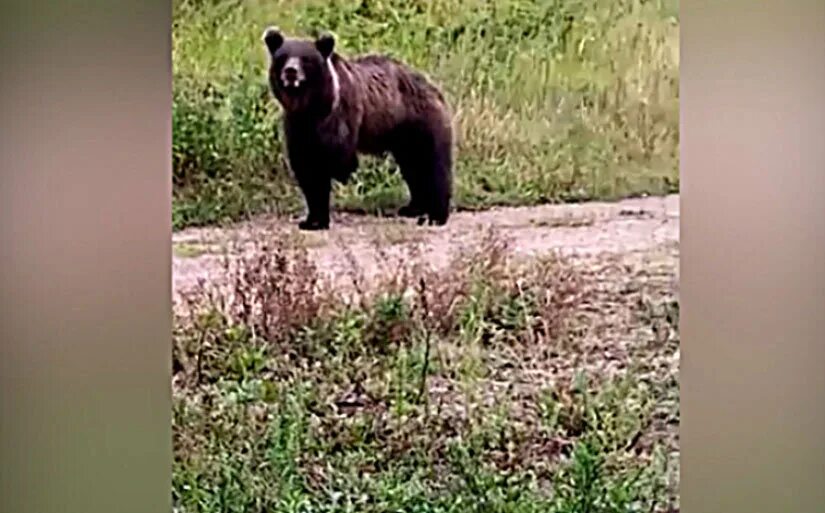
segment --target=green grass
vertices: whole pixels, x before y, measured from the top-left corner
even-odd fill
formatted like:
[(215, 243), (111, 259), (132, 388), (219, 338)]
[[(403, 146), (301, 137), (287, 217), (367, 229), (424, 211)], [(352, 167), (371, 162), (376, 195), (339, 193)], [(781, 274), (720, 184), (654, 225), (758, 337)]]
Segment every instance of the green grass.
[(592, 282), (559, 257), (517, 263), (499, 238), (491, 236), (437, 272), (401, 254), (395, 272), (368, 284), (354, 267), (352, 295), (323, 283), (303, 247), (285, 237), (259, 244), (226, 269), (228, 289), (207, 288), (195, 293), (185, 315), (177, 319), (174, 340), (173, 430), (174, 438), (173, 501), (177, 512), (402, 512), (601, 513), (665, 511), (676, 497), (670, 479), (672, 450), (662, 437), (662, 419), (678, 416), (678, 387), (672, 371), (656, 363), (678, 351), (678, 338), (662, 339), (656, 344), (630, 339), (624, 371), (610, 375), (576, 362), (590, 347), (581, 328), (598, 323), (581, 315), (608, 310), (606, 300), (627, 326), (601, 319), (622, 333), (647, 333), (657, 321), (678, 328), (668, 296), (630, 295), (620, 290), (606, 298), (604, 277)]
[(175, 243), (172, 248), (174, 256), (181, 258), (195, 258), (209, 252), (209, 248), (202, 246), (204, 245), (183, 242), (179, 243)]
[[(442, 85), (455, 113), (457, 135), (456, 206), (463, 209), (614, 198), (646, 193), (655, 194), (678, 191), (679, 45), (678, 2), (674, 0), (495, 0), (264, 0), (230, 1), (178, 0), (174, 1), (173, 54), (174, 82), (173, 125), (174, 227), (231, 221), (258, 212), (294, 212), (304, 205), (284, 160), (279, 108), (269, 96), (265, 81), (266, 56), (259, 39), (264, 26), (273, 22), (292, 35), (308, 35), (317, 30), (331, 30), (337, 35), (339, 51), (346, 55), (375, 51), (390, 53), (421, 69)], [(402, 204), (407, 192), (391, 161), (366, 158), (355, 181), (334, 191), (337, 208), (369, 212), (390, 210)]]

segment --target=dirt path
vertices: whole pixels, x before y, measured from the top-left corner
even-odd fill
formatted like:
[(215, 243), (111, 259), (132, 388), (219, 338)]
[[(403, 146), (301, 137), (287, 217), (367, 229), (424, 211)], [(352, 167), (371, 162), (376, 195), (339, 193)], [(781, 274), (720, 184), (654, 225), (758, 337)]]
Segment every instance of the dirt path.
[[(413, 242), (420, 243), (425, 251), (424, 256), (434, 265), (447, 262), (455, 252), (482, 234), (485, 228), (492, 226), (511, 241), (513, 250), (522, 255), (538, 255), (556, 250), (571, 256), (585, 258), (607, 255), (619, 256), (650, 253), (665, 249), (670, 258), (678, 259), (679, 223), (679, 195), (632, 199), (613, 203), (593, 203), (515, 208), (501, 208), (478, 212), (455, 213), (446, 227), (437, 228), (419, 227), (409, 220), (340, 214), (334, 216), (330, 231), (303, 233), (304, 241), (321, 269), (333, 276), (347, 264), (341, 253), (339, 244), (346, 244), (363, 269), (376, 269), (373, 246), (376, 239), (385, 241), (396, 247)], [(197, 284), (199, 279), (210, 280), (218, 278), (222, 249), (229, 240), (246, 241), (271, 234), (278, 236), (280, 228), (294, 229), (295, 219), (262, 217), (252, 221), (221, 229), (215, 228), (189, 229), (173, 234), (173, 290), (175, 296)]]

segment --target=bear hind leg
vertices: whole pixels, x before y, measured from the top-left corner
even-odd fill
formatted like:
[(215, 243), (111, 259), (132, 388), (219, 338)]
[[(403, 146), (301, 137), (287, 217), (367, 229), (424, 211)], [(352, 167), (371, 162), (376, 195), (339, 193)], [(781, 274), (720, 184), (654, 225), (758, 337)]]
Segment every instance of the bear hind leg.
[(426, 175), (429, 201), (427, 212), (429, 225), (445, 225), (450, 215), (450, 205), (452, 193), (452, 149), (449, 139), (436, 139)]
[(398, 212), (398, 216), (411, 218), (426, 215), (426, 191), (422, 189), (420, 176), (422, 164), (413, 152), (402, 149), (397, 149), (393, 153), (395, 159), (400, 169), (401, 174), (408, 188), (410, 197), (408, 204), (400, 208)]
[(431, 225), (443, 225), (448, 221), (450, 207), (452, 183), (452, 158), (451, 133), (442, 129), (435, 129), (428, 123), (420, 123), (407, 126), (400, 133), (397, 146), (393, 153), (410, 192), (410, 203), (399, 210), (399, 215), (405, 217), (421, 217), (420, 224), (426, 220)]
[(423, 161), (418, 174), (419, 183), (426, 201), (425, 207), (429, 225), (440, 226), (446, 224), (450, 214), (450, 206), (452, 194), (452, 173), (453, 161), (451, 137), (451, 133), (448, 128), (428, 126), (422, 135), (422, 148), (427, 150), (422, 152)]

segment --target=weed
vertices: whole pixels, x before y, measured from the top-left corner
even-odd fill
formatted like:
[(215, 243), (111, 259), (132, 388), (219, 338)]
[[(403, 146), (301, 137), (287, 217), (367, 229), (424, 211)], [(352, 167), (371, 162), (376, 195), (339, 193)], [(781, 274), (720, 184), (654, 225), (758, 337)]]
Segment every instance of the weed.
[[(362, 281), (355, 301), (346, 298), (313, 267), (305, 247), (286, 234), (269, 235), (243, 248), (238, 260), (227, 260), (225, 285), (205, 286), (188, 298), (188, 314), (177, 320), (174, 337), (173, 500), (180, 512), (267, 511), (560, 512), (659, 511), (674, 492), (667, 488), (666, 447), (657, 436), (664, 397), (672, 400), (673, 383), (658, 384), (633, 369), (616, 377), (555, 371), (566, 354), (549, 355), (543, 348), (557, 347), (590, 294), (589, 285), (570, 263), (559, 257), (516, 262), (504, 242), (491, 231), (477, 246), (469, 247), (441, 271), (424, 266), (411, 252), (384, 259), (397, 272), (380, 274), (369, 283)], [(555, 378), (530, 381), (536, 370)]]

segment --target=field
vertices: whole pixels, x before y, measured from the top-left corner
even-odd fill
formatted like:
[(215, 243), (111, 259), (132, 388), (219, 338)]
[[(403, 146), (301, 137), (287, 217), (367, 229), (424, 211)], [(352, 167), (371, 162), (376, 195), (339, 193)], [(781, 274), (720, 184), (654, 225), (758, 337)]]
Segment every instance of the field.
[[(348, 55), (364, 52), (387, 52), (419, 68), (442, 86), (454, 110), (457, 133), (456, 207), (471, 210), (497, 205), (533, 205), (676, 192), (679, 184), (678, 165), (678, 3), (674, 1), (611, 0), (458, 0), (310, 0), (224, 1), (180, 0), (174, 1), (173, 54), (174, 86), (173, 120), (174, 224), (176, 228), (236, 220), (260, 212), (293, 213), (304, 208), (284, 160), (278, 108), (265, 89), (266, 55), (259, 38), (265, 24), (277, 24), (289, 34), (307, 36), (320, 29), (336, 33), (339, 52)], [(369, 159), (355, 181), (335, 191), (336, 208), (371, 213), (390, 212), (402, 204), (407, 193), (391, 160)]]
[[(679, 195), (657, 196), (678, 191), (678, 4), (674, 2), (581, 0), (233, 1), (177, 0), (174, 5), (174, 198), (173, 503), (176, 512), (671, 513), (679, 511)], [(270, 22), (295, 35), (325, 28), (336, 32), (341, 52), (385, 51), (407, 60), (441, 83), (455, 109), (458, 134), (457, 211), (445, 228), (418, 227), (406, 220), (369, 214), (390, 212), (403, 203), (406, 192), (390, 161), (369, 159), (354, 183), (336, 189), (332, 231), (300, 234), (294, 226), (303, 204), (283, 160), (279, 113), (263, 82), (266, 57), (258, 37)], [(591, 202), (649, 195), (613, 203)]]

